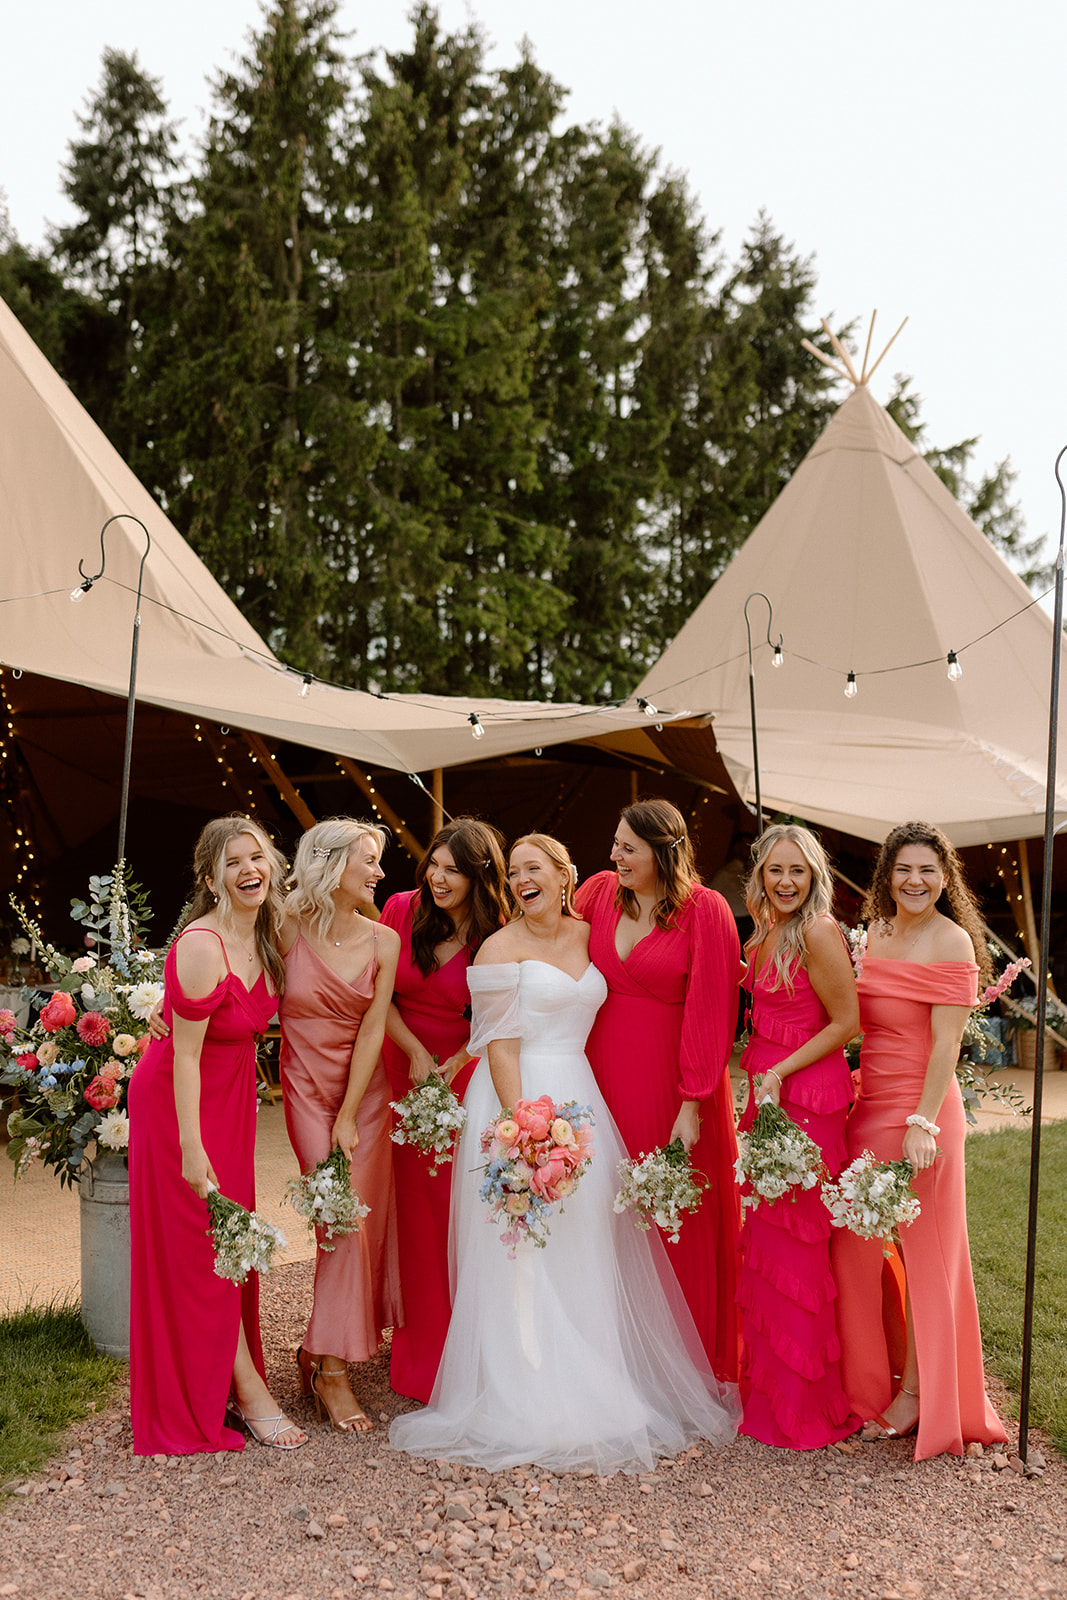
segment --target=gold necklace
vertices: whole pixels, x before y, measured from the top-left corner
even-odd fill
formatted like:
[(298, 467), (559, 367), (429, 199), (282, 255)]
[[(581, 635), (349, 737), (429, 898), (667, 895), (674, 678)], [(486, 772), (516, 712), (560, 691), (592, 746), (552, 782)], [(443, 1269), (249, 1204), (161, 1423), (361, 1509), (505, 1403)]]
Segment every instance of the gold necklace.
[[(335, 947), (342, 948), (343, 940), (333, 940)], [(352, 917), (358, 919), (360, 913), (356, 910), (352, 910)]]

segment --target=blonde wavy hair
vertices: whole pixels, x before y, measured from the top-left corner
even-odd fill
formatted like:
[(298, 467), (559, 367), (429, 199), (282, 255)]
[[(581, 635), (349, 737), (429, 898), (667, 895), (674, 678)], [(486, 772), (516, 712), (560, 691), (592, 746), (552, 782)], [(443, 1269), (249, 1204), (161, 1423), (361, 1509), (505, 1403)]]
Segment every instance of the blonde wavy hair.
[(806, 966), (807, 956), (805, 929), (821, 916), (830, 914), (834, 891), (830, 861), (819, 838), (808, 829), (795, 824), (775, 824), (766, 829), (752, 844), (753, 863), (745, 882), (746, 903), (755, 929), (745, 945), (746, 956), (756, 951), (777, 922), (764, 886), (763, 871), (766, 862), (776, 846), (783, 842), (792, 843), (800, 852), (811, 873), (811, 884), (805, 899), (780, 927), (768, 989), (776, 990), (784, 986), (791, 994), (795, 969)]
[[(562, 889), (562, 915), (576, 918), (574, 903), (576, 880), (575, 868), (566, 847), (552, 836), (535, 832), (520, 837), (512, 843), (508, 851), (508, 864), (515, 850), (525, 843), (537, 848), (556, 866), (568, 875)], [(517, 904), (512, 916), (513, 922), (523, 914)]]
[(193, 860), (194, 890), (180, 924), (181, 929), (211, 913), (225, 933), (236, 933), (232, 902), (225, 885), (225, 862), (229, 847), (235, 839), (247, 834), (255, 839), (269, 865), (268, 894), (258, 913), (254, 931), (257, 952), (277, 994), (282, 994), (286, 969), (276, 942), (284, 913), (282, 886), (287, 866), (286, 860), (259, 824), (244, 814), (231, 814), (209, 822), (202, 830), (195, 847)]
[(368, 835), (378, 843), (380, 857), (390, 838), (389, 830), (379, 823), (340, 816), (323, 820), (304, 833), (297, 847), (292, 870), (287, 881), (289, 892), (286, 908), (287, 913), (307, 922), (313, 935), (321, 939), (328, 937), (336, 911), (333, 896), (343, 875), (351, 849)]

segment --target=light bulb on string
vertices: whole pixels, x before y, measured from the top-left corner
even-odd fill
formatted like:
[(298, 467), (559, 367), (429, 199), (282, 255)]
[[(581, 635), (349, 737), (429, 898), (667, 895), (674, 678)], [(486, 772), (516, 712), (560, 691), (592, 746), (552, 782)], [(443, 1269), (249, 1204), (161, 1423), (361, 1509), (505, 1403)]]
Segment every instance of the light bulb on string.
[(69, 598), (72, 603), (76, 603), (80, 602), (93, 586), (93, 579), (86, 579), (72, 591)]
[(782, 667), (784, 659), (782, 642), (780, 638), (778, 643), (774, 645), (772, 657), (772, 667), (777, 669)]
[(957, 682), (963, 676), (962, 667), (954, 650), (949, 650), (947, 657), (947, 676), (950, 682)]
[(485, 730), (480, 721), (477, 713), (472, 711), (468, 716), (468, 720), (471, 726), (472, 736), (476, 739), (480, 739), (484, 737)]
[(300, 691), (301, 698), (307, 698), (309, 694), (310, 688), (313, 682), (313, 675), (309, 673), (305, 673), (302, 678), (302, 685)]
[(658, 717), (657, 707), (648, 699), (641, 697), (637, 697), (637, 704), (639, 708), (645, 715), (651, 719)]
[(857, 696), (858, 688), (855, 671), (851, 670), (848, 673), (844, 693), (845, 697), (850, 699)]

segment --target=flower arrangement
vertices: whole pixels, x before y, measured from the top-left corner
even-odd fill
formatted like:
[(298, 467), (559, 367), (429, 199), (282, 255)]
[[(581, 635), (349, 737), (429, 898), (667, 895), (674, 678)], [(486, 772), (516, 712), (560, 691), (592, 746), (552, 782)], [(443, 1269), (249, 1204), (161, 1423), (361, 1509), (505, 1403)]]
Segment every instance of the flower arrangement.
[(74, 1185), (89, 1144), (120, 1151), (128, 1147), (129, 1123), (125, 1107), (129, 1076), (150, 1040), (145, 1024), (162, 995), (162, 957), (145, 948), (140, 930), (150, 915), (144, 894), (130, 879), (125, 864), (120, 862), (111, 874), (91, 877), (89, 901), (72, 900), (72, 917), (94, 935), (96, 952), (72, 959), (45, 941), (40, 928), (12, 898), (12, 904), (56, 987), (34, 1020), (22, 1027), (10, 1010), (0, 1010), (0, 1083), (16, 1090), (16, 1108), (8, 1115), (9, 1157), (16, 1163), (16, 1179), (38, 1158), (58, 1174), (61, 1184)]
[(886, 1241), (895, 1236), (900, 1227), (914, 1222), (920, 1214), (920, 1205), (911, 1188), (913, 1169), (908, 1161), (879, 1162), (869, 1150), (865, 1151), (842, 1171), (836, 1182), (825, 1182), (822, 1189), (822, 1200), (830, 1213), (832, 1226), (845, 1229), (863, 1238), (880, 1238)]
[(481, 1152), (488, 1157), (480, 1195), (489, 1207), (488, 1222), (506, 1224), (500, 1237), (513, 1260), (519, 1245), (527, 1240), (540, 1249), (546, 1245), (552, 1206), (572, 1194), (594, 1155), (592, 1128), (594, 1119), (591, 1109), (571, 1102), (556, 1106), (547, 1095), (535, 1100), (519, 1099), (513, 1111), (505, 1110), (484, 1129), (480, 1137)]
[(319, 1248), (328, 1253), (337, 1248), (332, 1241), (359, 1230), (360, 1223), (370, 1212), (370, 1206), (363, 1203), (351, 1188), (351, 1162), (340, 1148), (336, 1147), (309, 1172), (287, 1182), (285, 1198), (299, 1215), (305, 1219), (311, 1232), (322, 1231), (318, 1239)]
[(670, 1243), (677, 1243), (685, 1213), (693, 1211), (700, 1205), (707, 1180), (693, 1165), (681, 1140), (676, 1139), (636, 1160), (625, 1160), (618, 1165), (623, 1182), (615, 1198), (614, 1209), (617, 1215), (632, 1209), (635, 1225), (647, 1232), (653, 1221), (668, 1237)]
[[(397, 1145), (411, 1145), (423, 1153), (431, 1156), (430, 1175), (436, 1176), (439, 1165), (451, 1162), (455, 1144), (466, 1121), (466, 1112), (454, 1092), (437, 1073), (432, 1073), (420, 1084), (415, 1086), (400, 1101), (389, 1103), (399, 1122), (390, 1136)], [(434, 1056), (435, 1067), (439, 1059)]]
[(825, 1179), (827, 1172), (819, 1147), (780, 1107), (768, 1099), (760, 1105), (749, 1131), (739, 1137), (735, 1177), (745, 1191), (742, 1195), (742, 1208), (756, 1209), (762, 1200), (774, 1203), (795, 1189), (810, 1190)]
[(216, 1187), (212, 1185), (206, 1202), (209, 1215), (208, 1235), (212, 1238), (215, 1254), (214, 1271), (217, 1276), (228, 1279), (238, 1285), (242, 1285), (251, 1270), (265, 1276), (273, 1268), (275, 1251), (285, 1248), (287, 1240), (280, 1229), (256, 1212), (251, 1212), (237, 1202), (222, 1195)]

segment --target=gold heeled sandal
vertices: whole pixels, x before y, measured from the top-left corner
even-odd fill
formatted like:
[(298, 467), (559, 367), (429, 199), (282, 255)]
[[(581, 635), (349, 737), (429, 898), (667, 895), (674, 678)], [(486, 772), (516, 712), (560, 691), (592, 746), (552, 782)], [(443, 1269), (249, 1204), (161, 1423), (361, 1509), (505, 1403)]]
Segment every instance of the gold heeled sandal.
[[(906, 1438), (916, 1433), (919, 1421), (918, 1417), (906, 1428), (898, 1429), (887, 1423), (884, 1415), (879, 1414), (863, 1424), (862, 1437), (864, 1442), (882, 1442), (893, 1439)], [(899, 1391), (914, 1398), (919, 1399), (918, 1392), (908, 1390), (902, 1383)], [(877, 1430), (868, 1434), (867, 1429)]]
[[(320, 1420), (326, 1419), (334, 1430), (342, 1433), (371, 1431), (374, 1425), (349, 1388), (347, 1394), (341, 1400), (342, 1405), (351, 1404), (355, 1406), (355, 1411), (347, 1415), (338, 1415), (320, 1386), (319, 1380), (324, 1377), (334, 1378), (344, 1375), (347, 1389), (347, 1362), (336, 1368), (324, 1369), (321, 1359), (316, 1361), (308, 1355), (306, 1359), (310, 1367), (310, 1390), (315, 1400), (317, 1413)], [(301, 1363), (302, 1375), (305, 1367)]]

